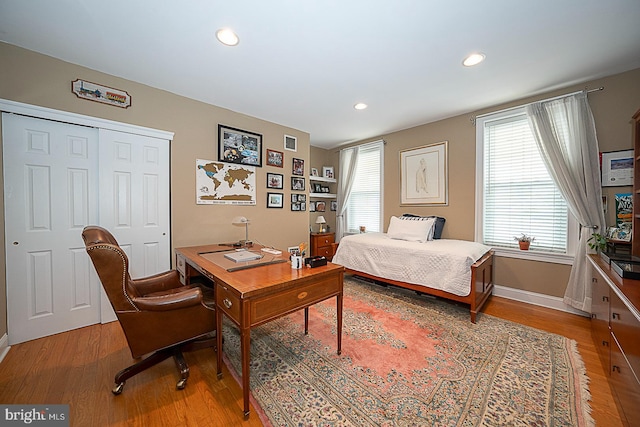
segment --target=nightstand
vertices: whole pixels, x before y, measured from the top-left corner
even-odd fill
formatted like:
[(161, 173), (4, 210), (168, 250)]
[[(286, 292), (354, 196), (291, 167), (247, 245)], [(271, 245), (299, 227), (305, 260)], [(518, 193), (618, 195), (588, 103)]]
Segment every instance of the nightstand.
[(325, 256), (330, 262), (334, 254), (333, 247), (332, 245), (334, 242), (335, 233), (331, 232), (331, 233), (310, 233), (311, 256)]

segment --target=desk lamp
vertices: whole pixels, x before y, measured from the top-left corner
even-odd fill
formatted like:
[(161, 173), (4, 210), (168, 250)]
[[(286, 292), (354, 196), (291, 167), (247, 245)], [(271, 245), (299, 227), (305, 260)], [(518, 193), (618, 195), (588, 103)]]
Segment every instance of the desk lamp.
[(322, 233), (326, 231), (324, 224), (326, 224), (326, 221), (324, 217), (325, 216), (319, 215), (316, 220), (316, 224), (320, 224), (319, 227), (319, 233)]
[(250, 221), (250, 220), (243, 216), (237, 216), (232, 219), (232, 224), (237, 225), (245, 225), (245, 239), (240, 241), (239, 243), (243, 246), (249, 246), (253, 243), (252, 242), (248, 240), (248, 225)]

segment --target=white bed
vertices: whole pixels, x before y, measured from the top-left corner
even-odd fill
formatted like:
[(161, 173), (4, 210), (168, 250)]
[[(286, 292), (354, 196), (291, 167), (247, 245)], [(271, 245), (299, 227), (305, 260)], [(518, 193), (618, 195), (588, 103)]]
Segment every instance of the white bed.
[(493, 286), (493, 253), (490, 247), (476, 242), (448, 239), (438, 239), (421, 242), (394, 239), (385, 233), (366, 233), (342, 237), (340, 241), (332, 262), (344, 266), (350, 273), (410, 289), (423, 293), (442, 297), (470, 305), (471, 321), (475, 323), (476, 314), (491, 293)]

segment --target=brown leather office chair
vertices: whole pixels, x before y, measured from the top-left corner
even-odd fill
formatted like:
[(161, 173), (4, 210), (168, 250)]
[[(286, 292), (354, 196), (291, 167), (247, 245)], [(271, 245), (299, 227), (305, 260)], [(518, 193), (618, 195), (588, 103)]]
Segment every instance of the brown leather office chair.
[(173, 356), (181, 375), (176, 388), (184, 389), (190, 371), (181, 352), (208, 347), (215, 347), (215, 314), (212, 288), (184, 286), (180, 283), (178, 271), (174, 270), (139, 279), (131, 279), (129, 272), (127, 256), (111, 233), (102, 227), (94, 226), (86, 226), (83, 231), (82, 235), (86, 248), (126, 337), (133, 358), (138, 358), (153, 351), (153, 354), (116, 374), (115, 379), (116, 385), (112, 391), (116, 395), (121, 393), (127, 379), (164, 360)]

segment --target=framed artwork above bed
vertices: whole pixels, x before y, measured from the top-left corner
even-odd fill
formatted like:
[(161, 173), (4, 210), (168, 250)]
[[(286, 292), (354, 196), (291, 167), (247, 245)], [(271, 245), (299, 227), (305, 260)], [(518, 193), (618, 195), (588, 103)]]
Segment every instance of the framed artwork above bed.
[(448, 141), (441, 142), (405, 150), (400, 152), (401, 190), (401, 205), (448, 205)]

